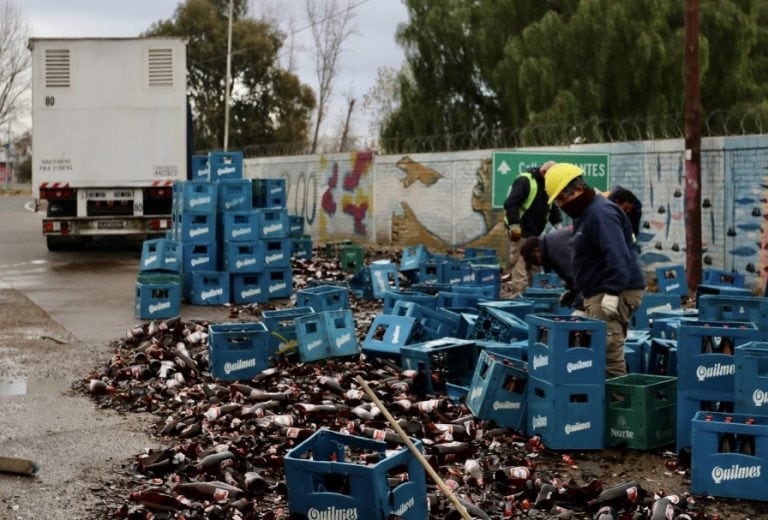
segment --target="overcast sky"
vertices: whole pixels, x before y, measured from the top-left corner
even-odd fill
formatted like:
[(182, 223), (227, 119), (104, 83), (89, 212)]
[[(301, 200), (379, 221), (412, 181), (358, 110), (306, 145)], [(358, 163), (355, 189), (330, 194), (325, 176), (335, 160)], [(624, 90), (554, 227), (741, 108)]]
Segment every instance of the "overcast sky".
[[(407, 11), (401, 0), (351, 0), (356, 5), (354, 21), (357, 31), (347, 42), (341, 58), (341, 67), (334, 86), (334, 95), (324, 127), (326, 131), (338, 126), (346, 114), (345, 94), (352, 91), (356, 101), (357, 115), (351, 123), (354, 134), (362, 135), (368, 132), (368, 119), (361, 113), (363, 96), (374, 83), (377, 69), (384, 66), (399, 68), (403, 61), (403, 51), (395, 42), (394, 36), (398, 24), (407, 21)], [(15, 0), (30, 25), (32, 37), (127, 37), (136, 36), (158, 20), (171, 18), (180, 0)], [(260, 14), (266, 11), (279, 18), (281, 30), (287, 32), (296, 31), (295, 71), (303, 83), (310, 85), (317, 91), (317, 84), (311, 52), (312, 40), (305, 13), (305, 0), (250, 0), (251, 13)], [(283, 65), (287, 66), (288, 53), (283, 53)], [(339, 0), (339, 4), (346, 5), (346, 0)]]

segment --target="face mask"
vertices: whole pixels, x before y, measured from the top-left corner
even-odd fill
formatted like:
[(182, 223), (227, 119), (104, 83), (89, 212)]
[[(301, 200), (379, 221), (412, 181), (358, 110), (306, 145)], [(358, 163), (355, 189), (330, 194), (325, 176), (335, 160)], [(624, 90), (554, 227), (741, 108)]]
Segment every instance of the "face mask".
[(579, 218), (585, 209), (595, 196), (593, 189), (587, 189), (561, 206), (559, 208), (572, 218)]

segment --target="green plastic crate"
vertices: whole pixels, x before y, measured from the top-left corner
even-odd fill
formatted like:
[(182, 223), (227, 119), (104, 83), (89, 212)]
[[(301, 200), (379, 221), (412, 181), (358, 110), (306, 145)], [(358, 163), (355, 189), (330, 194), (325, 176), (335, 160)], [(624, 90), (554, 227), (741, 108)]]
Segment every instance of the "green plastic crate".
[(325, 243), (325, 256), (332, 258), (338, 258), (342, 247), (353, 243), (349, 240), (329, 242)]
[(341, 247), (339, 254), (339, 260), (341, 268), (344, 272), (356, 274), (363, 266), (364, 262), (364, 252), (362, 247), (358, 245), (346, 245)]
[(629, 449), (650, 450), (675, 442), (677, 382), (675, 377), (646, 374), (630, 374), (606, 380), (606, 446), (625, 444)]

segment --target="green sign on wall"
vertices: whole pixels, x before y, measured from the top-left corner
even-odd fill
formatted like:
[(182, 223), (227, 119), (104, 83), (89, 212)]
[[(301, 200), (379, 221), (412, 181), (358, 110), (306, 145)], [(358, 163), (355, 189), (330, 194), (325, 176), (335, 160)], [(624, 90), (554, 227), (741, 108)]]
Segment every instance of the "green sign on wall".
[(492, 207), (497, 208), (502, 208), (514, 180), (529, 167), (538, 166), (549, 160), (572, 163), (581, 167), (585, 173), (585, 179), (590, 186), (601, 191), (608, 191), (610, 184), (610, 155), (598, 153), (578, 153), (560, 152), (556, 153), (542, 152), (516, 152), (494, 151), (492, 157), (493, 172), (492, 181)]

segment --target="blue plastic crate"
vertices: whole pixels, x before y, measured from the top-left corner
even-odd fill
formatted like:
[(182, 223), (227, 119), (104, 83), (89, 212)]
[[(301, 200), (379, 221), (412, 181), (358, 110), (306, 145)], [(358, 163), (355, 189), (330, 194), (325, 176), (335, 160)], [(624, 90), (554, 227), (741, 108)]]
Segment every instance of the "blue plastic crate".
[(476, 306), (480, 309), (485, 308), (492, 308), (506, 312), (513, 315), (524, 322), (527, 315), (534, 313), (535, 309), (535, 305), (533, 301), (520, 299), (517, 299), (503, 299), (479, 301)]
[(677, 391), (675, 377), (670, 377), (645, 374), (628, 374), (606, 380), (607, 411), (606, 416), (606, 446), (624, 445), (630, 449), (650, 450), (675, 442), (676, 408)]
[(556, 385), (529, 377), (527, 390), (528, 396), (526, 420), (527, 434), (540, 436), (543, 442), (548, 448), (556, 450), (573, 449), (603, 449), (605, 432), (605, 389), (604, 378), (600, 384)]
[(239, 304), (262, 303), (267, 302), (269, 299), (265, 286), (265, 280), (268, 275), (264, 272), (248, 272), (246, 273), (234, 273), (230, 275), (231, 299), (233, 303)]
[(217, 236), (216, 213), (207, 213), (185, 212), (174, 216), (174, 224), (175, 230), (174, 235), (179, 240), (183, 242), (210, 243), (217, 241)]
[(175, 240), (161, 239), (143, 240), (140, 264), (140, 272), (160, 272), (179, 273), (182, 268), (182, 252), (180, 243)]
[(424, 245), (418, 244), (420, 245), (409, 246), (403, 247), (402, 254), (399, 270), (403, 272), (408, 271), (415, 271), (419, 269), (421, 265), (429, 259), (429, 253)]
[(386, 357), (400, 360), (400, 347), (414, 342), (414, 337), (418, 337), (418, 322), (415, 318), (409, 317), (379, 314), (374, 319), (362, 344), (362, 350), (365, 354), (377, 357)]
[(526, 418), (527, 386), (528, 380), (527, 363), (517, 359), (497, 354), (492, 354), (484, 350), (480, 352), (478, 361), (466, 400), (466, 404), (474, 416), (482, 420), (491, 420), (500, 426), (511, 428), (518, 431), (524, 431)]
[(653, 315), (660, 311), (670, 311), (674, 309), (680, 309), (681, 305), (680, 296), (674, 293), (645, 293), (641, 301), (640, 307), (631, 315), (629, 324), (630, 328), (635, 330), (644, 329), (649, 329), (651, 325), (650, 321)]
[(436, 307), (437, 300), (435, 296), (427, 293), (412, 291), (386, 290), (383, 293), (383, 301), (382, 314), (393, 314), (394, 305), (399, 301), (412, 302), (417, 303), (423, 306), (434, 310)]
[(291, 254), (292, 258), (304, 260), (309, 260), (313, 258), (313, 244), (311, 238), (291, 238)]
[(383, 298), (386, 291), (399, 290), (399, 279), (396, 265), (390, 262), (372, 262), (369, 266), (372, 294), (374, 299), (379, 299)]
[(647, 359), (650, 349), (650, 335), (630, 334), (638, 331), (629, 331), (625, 339), (624, 348), (625, 359), (627, 364), (627, 369), (629, 373), (646, 373), (647, 369)]
[(414, 344), (405, 345), (400, 347), (401, 365), (404, 369), (416, 370), (418, 374), (412, 390), (416, 394), (432, 394), (445, 391), (447, 382), (462, 386), (470, 386), (479, 353), (477, 345), (473, 341), (447, 337)]
[(438, 307), (438, 312), (451, 313), (456, 316), (457, 323), (455, 337), (463, 339), (469, 338), (473, 333), (477, 318), (479, 315), (479, 311), (477, 308), (469, 307)]
[(713, 269), (704, 269), (703, 274), (703, 283), (707, 285), (722, 286), (730, 286), (743, 289), (745, 281), (745, 275), (734, 271), (729, 271)]
[(296, 318), (296, 325), (299, 355), (302, 362), (306, 362), (335, 357), (351, 356), (358, 353), (358, 344), (356, 338), (353, 316), (351, 310), (342, 310), (340, 311), (328, 311), (309, 314)]
[(183, 288), (184, 298), (191, 303), (197, 305), (222, 305), (230, 302), (230, 297), (229, 274), (225, 272), (215, 271), (195, 271), (188, 273), (184, 273)]
[(292, 348), (297, 348), (297, 342), (296, 319), (303, 316), (316, 312), (312, 307), (298, 306), (293, 308), (273, 310), (267, 310), (262, 313), (263, 318), (263, 322), (272, 336), (272, 341), (278, 350), (286, 350)]
[(490, 248), (474, 248), (470, 247), (464, 249), (464, 259), (471, 259), (479, 257), (496, 257), (497, 253), (496, 249)]
[(459, 320), (458, 316), (452, 313), (443, 313), (426, 307), (414, 302), (398, 301), (393, 308), (392, 314), (398, 316), (406, 316), (415, 318), (420, 325), (419, 332), (421, 341), (446, 337), (455, 337)]
[(646, 372), (650, 374), (666, 376), (677, 376), (677, 342), (674, 340), (670, 340), (658, 338), (651, 338), (650, 343), (646, 368)]
[(288, 216), (286, 210), (282, 209), (258, 209), (257, 211), (260, 215), (259, 229), (258, 233), (260, 238), (266, 239), (281, 238), (286, 238), (288, 235)]
[(286, 207), (287, 197), (286, 183), (285, 179), (252, 179), (252, 186), (253, 195), (252, 202), (254, 208), (261, 208), (278, 209)]
[(528, 357), (529, 348), (527, 339), (514, 342), (502, 342), (482, 340), (476, 340), (476, 343), (479, 349), (486, 351), (491, 354), (499, 354), (503, 356), (521, 360), (522, 361), (528, 362), (529, 358)]
[(192, 161), (192, 181), (210, 181), (210, 175), (208, 157), (207, 155), (193, 155), (191, 159)]
[(463, 295), (470, 295), (478, 298), (477, 304), (481, 301), (490, 301), (498, 298), (498, 286), (491, 284), (480, 284), (476, 285), (470, 284), (465, 285), (458, 285), (452, 286), (450, 292)]
[(513, 314), (491, 307), (482, 307), (478, 316), (475, 322), (475, 326), (469, 338), (481, 340), (487, 340), (503, 342), (510, 342), (520, 340), (528, 337), (528, 333), (529, 328), (527, 324)]
[(200, 271), (214, 271), (218, 269), (218, 257), (217, 244), (213, 243), (181, 242), (183, 272)]
[(573, 310), (569, 307), (562, 307), (560, 304), (560, 297), (563, 291), (562, 289), (540, 289), (528, 288), (517, 298), (521, 301), (533, 303), (533, 314), (555, 314), (569, 316)]
[[(388, 450), (387, 443), (371, 439), (353, 436), (321, 429), (295, 448), (286, 453), (284, 465), (290, 512), (308, 518), (387, 520), (393, 516), (407, 520), (425, 520), (428, 516), (425, 473), (417, 458), (406, 448), (401, 446), (395, 451)], [(359, 462), (363, 455), (379, 453), (378, 462), (367, 464)], [(402, 483), (390, 489), (388, 477), (401, 477)], [(421, 441), (413, 440), (418, 450), (423, 451)]]
[(658, 286), (659, 293), (664, 293), (675, 294), (682, 297), (688, 295), (688, 288), (684, 266), (679, 265), (657, 267), (655, 270)]
[(733, 394), (729, 395), (690, 391), (681, 391), (678, 386), (678, 392), (676, 406), (676, 443), (675, 448), (677, 452), (685, 448), (690, 448), (692, 445), (691, 439), (692, 433), (692, 420), (698, 411), (704, 411), (710, 413), (717, 413), (721, 412), (730, 414), (733, 412), (734, 400)]
[(266, 293), (269, 300), (288, 298), (292, 295), (292, 272), (291, 268), (280, 268), (278, 269), (271, 269), (264, 271), (266, 274), (264, 280)]
[(531, 287), (538, 288), (560, 288), (564, 287), (564, 284), (560, 277), (555, 273), (535, 273), (532, 278)]
[[(417, 283), (424, 284), (444, 284), (443, 280), (444, 276), (443, 273), (445, 262), (442, 261), (428, 260), (420, 263), (417, 272), (414, 276)], [(410, 273), (410, 271), (406, 271), (406, 273)]]
[[(437, 295), (436, 306), (439, 307), (476, 308), (479, 302), (486, 298), (479, 292), (457, 292), (453, 291), (447, 292), (439, 292)], [(458, 286), (453, 288), (458, 290)], [(477, 310), (476, 314), (480, 312)]]
[(243, 156), (241, 152), (231, 151), (212, 151), (208, 153), (209, 162), (209, 173), (211, 181), (218, 181), (230, 179), (243, 179)]
[(702, 295), (697, 302), (699, 313), (699, 319), (703, 320), (718, 321), (747, 322), (753, 322), (761, 331), (760, 341), (768, 340), (768, 298), (761, 297), (739, 296)]
[(711, 295), (734, 296), (743, 296), (748, 297), (753, 295), (751, 289), (726, 285), (719, 285), (701, 284), (697, 286), (696, 293), (696, 298), (697, 302), (703, 295), (711, 294)]
[(291, 267), (290, 259), (291, 245), (290, 239), (283, 238), (277, 239), (263, 239), (263, 249), (264, 255), (263, 260), (265, 269), (273, 269)]
[(251, 202), (251, 184), (249, 180), (245, 179), (227, 179), (218, 181), (218, 210), (222, 212), (237, 211), (249, 211), (252, 209)]
[(676, 340), (678, 334), (679, 328), (682, 323), (696, 323), (698, 320), (698, 310), (692, 309), (680, 309), (678, 310), (654, 312), (650, 320), (651, 328), (651, 337), (655, 338)]
[(349, 297), (347, 288), (325, 285), (305, 288), (296, 292), (296, 306), (301, 307), (311, 307), (319, 312), (341, 310), (349, 309)]
[(761, 415), (768, 415), (768, 342), (752, 342), (735, 348), (735, 355), (736, 372), (735, 381), (735, 412), (739, 413)]
[(251, 242), (260, 239), (259, 231), (261, 227), (261, 217), (258, 211), (253, 210), (249, 211), (236, 211), (223, 213), (221, 217), (222, 227), (222, 233), (221, 240), (229, 242)]
[(265, 270), (264, 258), (265, 254), (263, 241), (258, 240), (246, 242), (226, 242), (222, 245), (223, 253), (223, 257), (222, 266), (224, 271), (231, 273), (250, 273), (261, 272)]
[(171, 318), (180, 315), (181, 287), (179, 277), (174, 275), (139, 275), (135, 287), (136, 292), (135, 299), (135, 316), (139, 319), (147, 320)]
[(300, 238), (304, 235), (305, 217), (302, 215), (294, 215), (288, 214), (289, 232), (289, 237), (294, 238)]
[(704, 412), (698, 412), (692, 420), (691, 493), (720, 497), (726, 497), (753, 500), (768, 500), (768, 486), (766, 486), (766, 471), (768, 471), (768, 417), (737, 414), (727, 414)]
[(419, 282), (412, 284), (409, 288), (410, 290), (418, 292), (435, 296), (440, 292), (450, 292), (453, 287), (447, 284), (442, 284), (435, 282)]
[(194, 212), (197, 213), (215, 213), (217, 210), (217, 184), (212, 182), (204, 181), (178, 181), (173, 184), (173, 205), (174, 213)]
[(737, 346), (757, 340), (760, 332), (753, 323), (736, 322), (700, 321), (698, 322), (681, 324), (678, 334), (677, 347), (678, 368), (677, 373), (679, 390), (688, 390), (726, 392), (732, 394), (734, 390), (735, 363), (734, 350)]
[(463, 271), (464, 267), (463, 264), (456, 260), (451, 260), (442, 263), (442, 268), (440, 271), (441, 278), (437, 282), (453, 285), (461, 284), (463, 281)]
[(269, 359), (276, 351), (270, 340), (270, 335), (263, 323), (226, 323), (209, 325), (209, 369), (214, 378), (221, 380), (242, 380), (249, 379), (269, 367)]
[(605, 321), (573, 316), (568, 317), (543, 314), (532, 314), (526, 318), (530, 326), (528, 337), (528, 354), (530, 362), (529, 369), (532, 377), (548, 383), (567, 384), (590, 384), (605, 377)]

